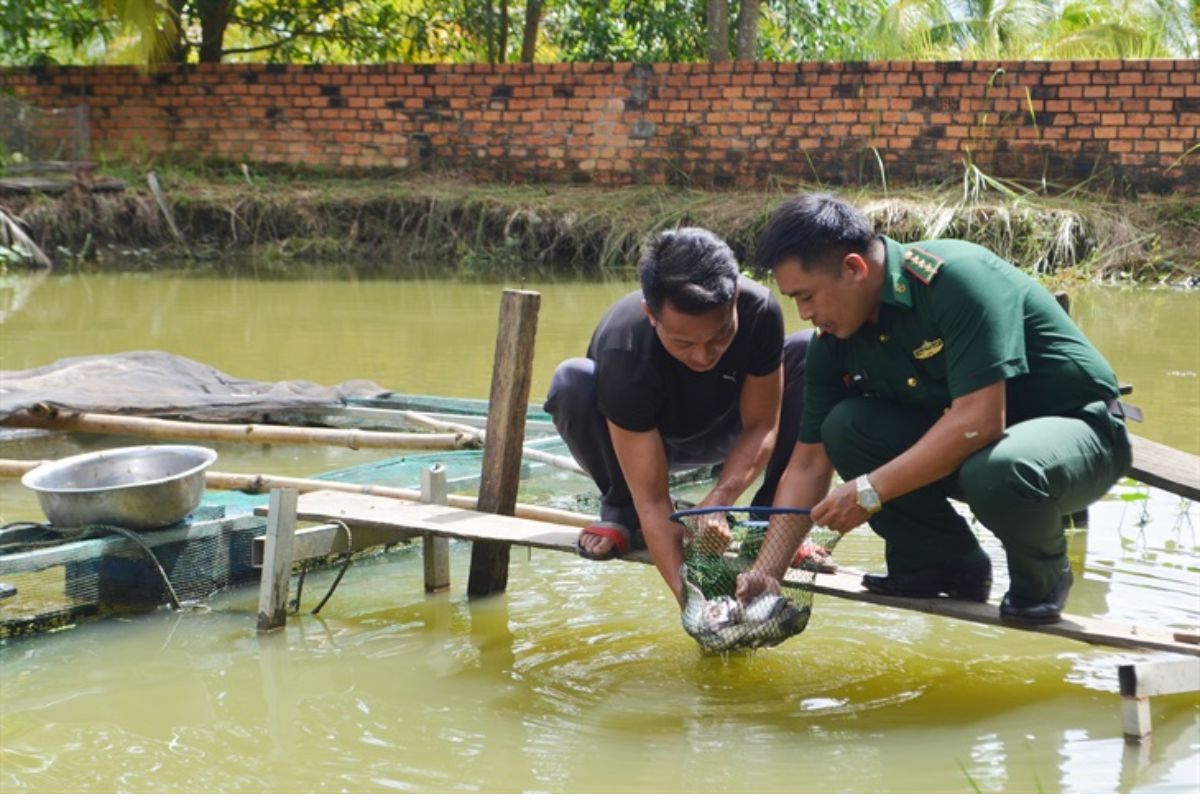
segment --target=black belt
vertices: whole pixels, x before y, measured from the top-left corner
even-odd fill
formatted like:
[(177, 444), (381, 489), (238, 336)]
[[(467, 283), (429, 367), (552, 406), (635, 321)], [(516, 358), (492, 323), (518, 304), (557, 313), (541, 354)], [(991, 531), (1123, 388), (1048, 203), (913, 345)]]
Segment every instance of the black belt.
[(1132, 420), (1136, 422), (1143, 422), (1143, 411), (1136, 405), (1122, 401), (1118, 398), (1111, 398), (1106, 403), (1108, 412), (1115, 417)]

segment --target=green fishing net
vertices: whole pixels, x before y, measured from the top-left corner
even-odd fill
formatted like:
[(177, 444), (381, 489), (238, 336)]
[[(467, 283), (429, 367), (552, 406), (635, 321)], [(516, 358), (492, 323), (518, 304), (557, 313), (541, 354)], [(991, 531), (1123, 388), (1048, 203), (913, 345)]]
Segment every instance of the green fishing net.
[(807, 510), (757, 507), (715, 507), (687, 509), (671, 516), (685, 526), (683, 576), (686, 603), (681, 616), (684, 629), (708, 652), (724, 652), (774, 646), (803, 631), (810, 619), (813, 602), (811, 587), (817, 573), (834, 571), (830, 555), (842, 535), (824, 528), (812, 528), (798, 551), (780, 555), (776, 558), (792, 565), (779, 589), (747, 598), (737, 598), (738, 575), (752, 568), (764, 547), (790, 547), (809, 522)]

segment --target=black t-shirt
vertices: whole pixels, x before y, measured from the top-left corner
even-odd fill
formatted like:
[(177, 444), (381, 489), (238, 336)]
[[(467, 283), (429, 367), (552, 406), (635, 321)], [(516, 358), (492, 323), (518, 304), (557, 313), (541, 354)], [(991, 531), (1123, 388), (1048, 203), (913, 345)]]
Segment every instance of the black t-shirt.
[(666, 437), (688, 437), (704, 431), (738, 404), (746, 375), (762, 376), (772, 373), (781, 364), (784, 328), (781, 307), (766, 287), (741, 276), (737, 301), (738, 330), (731, 344), (714, 369), (701, 373), (695, 372), (667, 353), (642, 309), (642, 294), (640, 290), (623, 297), (608, 311), (595, 330), (586, 355), (596, 362), (597, 403), (602, 414), (619, 427), (636, 432), (656, 429)]

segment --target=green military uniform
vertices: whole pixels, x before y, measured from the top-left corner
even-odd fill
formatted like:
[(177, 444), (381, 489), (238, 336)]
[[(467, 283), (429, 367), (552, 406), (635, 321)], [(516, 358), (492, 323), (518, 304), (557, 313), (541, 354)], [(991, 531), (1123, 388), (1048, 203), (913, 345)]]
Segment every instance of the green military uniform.
[(903, 246), (885, 237), (886, 267), (878, 322), (866, 324), (846, 340), (820, 335), (809, 347), (804, 408), (799, 440), (822, 445), (844, 480), (871, 471), (912, 446), (957, 398), (1002, 380), (1006, 382), (1006, 430), (1003, 438), (968, 457), (957, 471), (943, 479), (885, 503), (869, 524), (884, 538), (890, 574), (986, 560), (967, 522), (949, 505), (948, 497), (965, 500), (978, 520), (999, 538), (1006, 550), (1013, 593), (1025, 598), (1043, 598), (1052, 588), (1066, 562), (1062, 515), (1077, 512), (1098, 498), (1129, 468), (1130, 448), (1123, 421), (1108, 410), (1119, 395), (1114, 372), (1047, 291), (1032, 278), (984, 248), (962, 241), (934, 240)]

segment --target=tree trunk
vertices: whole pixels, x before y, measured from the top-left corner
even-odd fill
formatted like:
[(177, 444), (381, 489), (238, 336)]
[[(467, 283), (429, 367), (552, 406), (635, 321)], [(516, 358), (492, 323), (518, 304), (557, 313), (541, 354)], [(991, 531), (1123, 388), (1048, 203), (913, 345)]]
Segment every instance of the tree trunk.
[(509, 24), (509, 15), (508, 0), (500, 0), (498, 10), (499, 20), (498, 63), (507, 63)]
[(542, 0), (526, 0), (526, 7), (520, 61), (524, 63), (533, 63), (537, 43), (537, 39), (543, 3)]
[(485, 53), (486, 64), (496, 64), (495, 51), (495, 23), (493, 7), (491, 0), (487, 0), (483, 3), (484, 9), (483, 19), (484, 29)]
[(189, 46), (186, 38), (185, 29), (184, 8), (187, 0), (171, 0), (169, 6), (173, 24), (164, 27), (164, 32), (168, 39), (163, 56), (164, 63), (185, 63), (187, 59)]
[(761, 8), (761, 0), (742, 0), (737, 22), (736, 41), (736, 61), (753, 61), (757, 57), (758, 27)]
[(199, 59), (201, 63), (220, 63), (224, 52), (223, 43), (225, 33), (237, 0), (197, 0), (195, 7), (200, 18), (201, 40), (199, 51)]
[(725, 62), (729, 60), (728, 23), (729, 9), (728, 0), (707, 0), (707, 41), (708, 59), (710, 63)]

